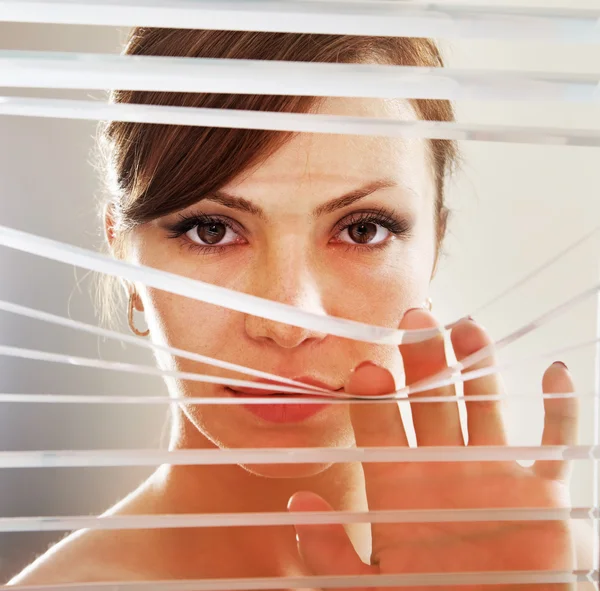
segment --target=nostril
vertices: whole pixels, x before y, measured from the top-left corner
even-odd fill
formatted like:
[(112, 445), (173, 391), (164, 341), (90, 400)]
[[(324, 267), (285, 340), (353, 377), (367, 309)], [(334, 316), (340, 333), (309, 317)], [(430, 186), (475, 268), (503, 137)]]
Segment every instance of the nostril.
[(319, 341), (323, 339), (326, 335), (322, 333), (269, 320), (257, 317), (247, 316), (245, 324), (247, 333), (250, 338), (257, 341), (270, 342), (279, 347), (287, 349), (295, 348), (305, 343)]

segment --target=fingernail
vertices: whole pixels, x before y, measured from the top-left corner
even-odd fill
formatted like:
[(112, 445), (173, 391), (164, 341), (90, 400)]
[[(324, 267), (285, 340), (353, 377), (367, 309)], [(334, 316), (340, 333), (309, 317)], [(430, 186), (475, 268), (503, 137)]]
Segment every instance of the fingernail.
[(371, 361), (365, 361), (356, 366), (353, 371), (356, 371), (362, 368), (367, 367), (380, 367), (379, 365)]
[(417, 311), (421, 311), (421, 312), (425, 311), (429, 311), (424, 307), (415, 307), (407, 310), (406, 311), (404, 315), (405, 316), (413, 312)]
[(568, 372), (569, 370), (568, 366), (563, 362), (561, 361), (556, 361), (552, 364), (557, 365), (559, 365), (566, 369)]

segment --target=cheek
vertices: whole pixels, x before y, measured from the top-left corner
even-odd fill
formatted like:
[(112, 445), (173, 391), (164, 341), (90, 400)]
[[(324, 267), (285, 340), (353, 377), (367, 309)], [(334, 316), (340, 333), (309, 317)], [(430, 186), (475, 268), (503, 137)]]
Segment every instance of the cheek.
[[(218, 306), (197, 301), (156, 290), (150, 289), (146, 291), (148, 323), (154, 339), (172, 347), (184, 349), (220, 359), (230, 358), (233, 352), (236, 356), (243, 355), (243, 349), (239, 344), (239, 339), (233, 339), (232, 335), (238, 334), (243, 320), (241, 314)], [(179, 368), (194, 362), (180, 359)], [(206, 370), (212, 369), (206, 366)], [(227, 355), (223, 353), (226, 349)]]
[(367, 323), (390, 327), (397, 327), (407, 309), (421, 306), (427, 297), (433, 262), (433, 249), (419, 244), (405, 243), (394, 245), (388, 252), (358, 257), (354, 254), (334, 256), (331, 265), (328, 280), (330, 284), (328, 313)]
[[(240, 348), (240, 354), (244, 350), (231, 335), (238, 334), (243, 324), (243, 315), (225, 308), (151, 288), (140, 287), (140, 293), (144, 303), (145, 315), (154, 341), (169, 346), (184, 349), (217, 358), (224, 358), (223, 350), (228, 349), (230, 358), (232, 348)], [(201, 259), (186, 248), (160, 239), (149, 232), (137, 241), (132, 249), (132, 257), (136, 263), (167, 271), (174, 274), (233, 289), (239, 289), (239, 266), (219, 264), (218, 257)], [(177, 360), (177, 366), (181, 369), (192, 361)], [(210, 373), (212, 368), (203, 365), (203, 372)], [(167, 365), (172, 368), (176, 360), (171, 360)]]

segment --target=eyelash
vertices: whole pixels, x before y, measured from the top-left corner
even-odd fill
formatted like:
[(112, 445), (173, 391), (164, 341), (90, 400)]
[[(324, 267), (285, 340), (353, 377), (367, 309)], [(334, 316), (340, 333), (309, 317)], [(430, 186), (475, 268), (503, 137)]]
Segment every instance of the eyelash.
[[(181, 237), (191, 230), (198, 226), (213, 224), (222, 224), (238, 234), (243, 233), (243, 227), (233, 222), (230, 218), (219, 216), (199, 213), (187, 215), (179, 214), (179, 221), (169, 228), (169, 233), (168, 237), (171, 239), (176, 239)], [(204, 254), (218, 254), (232, 245), (221, 245), (207, 246), (192, 242), (188, 240), (186, 246), (192, 250)]]
[[(411, 227), (410, 221), (404, 218), (399, 218), (391, 212), (384, 208), (374, 210), (369, 210), (353, 213), (339, 221), (334, 230), (334, 236), (338, 236), (343, 231), (353, 225), (371, 223), (379, 225), (387, 230), (395, 237), (407, 237), (410, 231)], [(342, 243), (347, 250), (364, 252), (382, 249), (389, 245), (389, 240), (376, 244), (356, 244)]]
[[(353, 213), (339, 221), (334, 228), (334, 236), (338, 236), (343, 231), (353, 225), (363, 223), (373, 223), (387, 229), (394, 237), (407, 236), (410, 230), (411, 224), (407, 219), (400, 219), (384, 208)], [(238, 234), (244, 231), (242, 227), (229, 218), (220, 216), (203, 214), (199, 213), (187, 215), (179, 214), (179, 221), (169, 228), (169, 238), (178, 239), (197, 226), (217, 223), (222, 224)], [(192, 250), (206, 254), (216, 254), (223, 251), (233, 245), (221, 245), (207, 246), (188, 241), (187, 246)], [(387, 241), (372, 245), (342, 243), (347, 249), (363, 251), (371, 251), (386, 247), (389, 241)]]

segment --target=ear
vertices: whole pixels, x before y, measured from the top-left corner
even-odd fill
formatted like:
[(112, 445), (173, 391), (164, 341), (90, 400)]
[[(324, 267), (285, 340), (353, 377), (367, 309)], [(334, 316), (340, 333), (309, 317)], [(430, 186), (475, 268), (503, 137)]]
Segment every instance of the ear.
[(144, 312), (144, 308), (143, 303), (141, 298), (137, 292), (133, 295), (133, 305), (135, 310), (139, 312)]
[(438, 265), (442, 248), (442, 244), (447, 230), (448, 221), (450, 213), (447, 207), (442, 207), (438, 215), (436, 241), (437, 239), (435, 257), (430, 280), (433, 280), (438, 270)]
[[(113, 256), (118, 257), (115, 247), (116, 247), (116, 237), (117, 239), (116, 223), (115, 206), (113, 202), (109, 202), (104, 206), (103, 213), (103, 218), (104, 236), (109, 249)], [(125, 297), (129, 299), (134, 287), (122, 278), (118, 279), (125, 292)], [(134, 303), (137, 310), (137, 302), (138, 298), (136, 296)]]
[(115, 216), (114, 205), (111, 201), (105, 204), (103, 211), (103, 218), (104, 236), (107, 244), (111, 250), (113, 250), (116, 237), (115, 224)]

